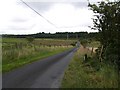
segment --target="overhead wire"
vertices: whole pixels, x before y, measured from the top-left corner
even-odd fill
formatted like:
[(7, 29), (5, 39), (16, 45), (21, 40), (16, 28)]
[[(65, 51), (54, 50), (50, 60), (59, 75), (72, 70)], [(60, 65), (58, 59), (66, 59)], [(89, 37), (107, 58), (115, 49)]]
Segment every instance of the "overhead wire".
[(58, 28), (56, 25), (51, 22), (46, 18), (34, 9), (25, 2), (22, 0), (20, 1), (23, 3), (27, 6), (37, 14), (40, 16), (50, 24), (57, 28)]
[(49, 20), (42, 15), (38, 12), (25, 2), (23, 0), (19, 0), (32, 10), (37, 14), (40, 16), (50, 24), (54, 26), (56, 28), (60, 28), (58, 29), (63, 28), (71, 28), (78, 27), (80, 26), (76, 26), (66, 27), (58, 27)]

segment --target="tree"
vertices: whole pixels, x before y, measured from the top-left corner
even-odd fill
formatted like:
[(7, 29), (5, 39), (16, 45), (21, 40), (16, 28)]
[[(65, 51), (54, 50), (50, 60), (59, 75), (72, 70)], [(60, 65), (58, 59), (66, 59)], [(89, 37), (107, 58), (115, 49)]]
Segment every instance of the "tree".
[(93, 18), (94, 27), (92, 27), (92, 29), (99, 30), (98, 40), (100, 41), (102, 46), (101, 47), (100, 49), (103, 50), (99, 52), (101, 53), (100, 57), (103, 57), (101, 58), (107, 61), (110, 61), (114, 63), (118, 63), (120, 62), (119, 59), (120, 58), (118, 54), (120, 52), (119, 49), (120, 43), (119, 45), (120, 40), (120, 36), (119, 38), (120, 32), (120, 19), (119, 21), (120, 13), (120, 3), (119, 1), (113, 2), (106, 1), (108, 2), (100, 1), (102, 2), (98, 2), (98, 4), (91, 4), (89, 3), (88, 7), (89, 5), (90, 9), (95, 13), (95, 18)]
[(83, 46), (85, 49), (86, 47), (88, 43), (89, 42), (85, 39), (81, 40), (80, 42)]

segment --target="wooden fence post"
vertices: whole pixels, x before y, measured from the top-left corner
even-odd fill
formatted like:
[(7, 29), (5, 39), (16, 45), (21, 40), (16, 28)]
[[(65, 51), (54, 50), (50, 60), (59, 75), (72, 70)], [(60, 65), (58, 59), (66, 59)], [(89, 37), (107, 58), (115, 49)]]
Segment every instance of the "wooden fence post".
[(103, 45), (102, 45), (99, 57), (100, 62), (102, 62), (102, 55), (103, 49)]
[(87, 61), (87, 54), (85, 54), (84, 57), (84, 62)]
[(91, 55), (92, 57), (93, 52), (93, 48), (92, 46)]

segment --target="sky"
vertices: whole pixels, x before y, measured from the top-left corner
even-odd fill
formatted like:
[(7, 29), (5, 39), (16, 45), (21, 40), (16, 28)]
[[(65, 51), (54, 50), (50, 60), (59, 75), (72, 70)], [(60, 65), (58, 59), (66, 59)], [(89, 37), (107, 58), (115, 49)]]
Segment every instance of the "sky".
[[(87, 0), (47, 0), (22, 0), (25, 2), (36, 11), (40, 14), (41, 15), (39, 15), (29, 8), (28, 6), (21, 2), (21, 0), (2, 0), (0, 3), (0, 34), (32, 34), (42, 32), (48, 33), (63, 32), (79, 32), (83, 31), (92, 32), (98, 32), (94, 30), (92, 30), (87, 26), (93, 26), (93, 24), (92, 19), (94, 14), (87, 6), (88, 3)], [(95, 3), (102, 0), (88, 0), (92, 3)], [(42, 15), (43, 17), (39, 16)]]

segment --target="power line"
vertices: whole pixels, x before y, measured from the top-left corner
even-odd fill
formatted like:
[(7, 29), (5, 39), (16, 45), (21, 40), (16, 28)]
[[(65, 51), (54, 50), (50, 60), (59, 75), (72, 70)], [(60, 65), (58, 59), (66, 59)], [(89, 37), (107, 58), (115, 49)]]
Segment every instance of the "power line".
[(56, 28), (60, 28), (58, 29), (63, 28), (73, 28), (78, 27), (80, 26), (76, 26), (64, 27), (58, 27), (46, 18), (34, 9), (25, 2), (22, 0), (20, 0), (20, 1), (30, 8), (32, 10), (37, 14), (47, 21), (48, 23), (52, 25)]
[(22, 0), (21, 0), (22, 2), (23, 3), (36, 13), (44, 19), (49, 23), (55, 27), (58, 28), (56, 25), (51, 22), (38, 12), (30, 6), (28, 4)]

